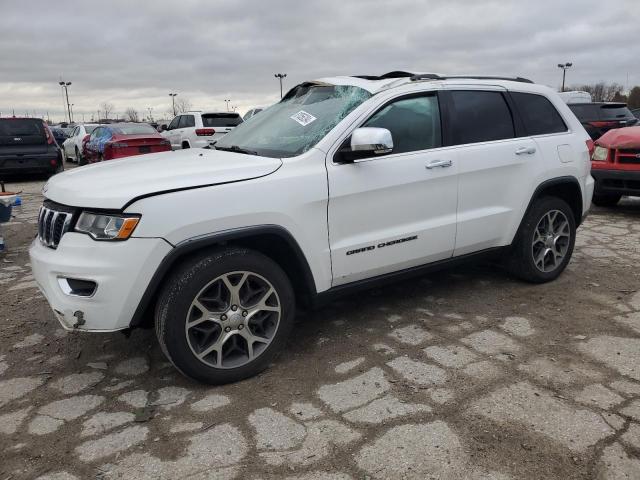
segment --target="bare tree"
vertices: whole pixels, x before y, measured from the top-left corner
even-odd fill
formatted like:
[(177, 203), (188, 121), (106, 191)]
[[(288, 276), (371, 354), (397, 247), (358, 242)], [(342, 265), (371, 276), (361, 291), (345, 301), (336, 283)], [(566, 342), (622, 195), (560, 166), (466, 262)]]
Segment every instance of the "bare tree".
[(108, 119), (110, 114), (114, 110), (115, 106), (111, 103), (107, 102), (103, 102), (100, 106), (102, 110), (104, 113), (105, 119)]
[(125, 114), (125, 118), (130, 121), (133, 122), (137, 122), (139, 121), (139, 117), (138, 112), (132, 107), (130, 107), (126, 109)]
[(634, 86), (630, 91), (628, 97), (628, 107), (631, 109), (636, 109), (640, 108), (640, 86)]
[(175, 103), (175, 108), (177, 113), (179, 114), (188, 112), (192, 108), (192, 104), (191, 103), (188, 99), (184, 98), (176, 98)]
[(569, 88), (572, 90), (578, 90), (590, 93), (594, 102), (603, 102), (614, 101), (614, 99), (621, 97), (623, 89), (622, 85), (615, 83), (610, 84), (603, 82), (599, 82), (595, 84), (585, 85), (576, 85)]

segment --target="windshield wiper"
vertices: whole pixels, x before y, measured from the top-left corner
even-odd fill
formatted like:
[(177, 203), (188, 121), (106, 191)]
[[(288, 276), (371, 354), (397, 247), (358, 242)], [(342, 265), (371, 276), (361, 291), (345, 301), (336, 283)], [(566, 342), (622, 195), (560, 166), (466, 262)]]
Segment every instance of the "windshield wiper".
[(258, 152), (243, 148), (236, 145), (234, 145), (227, 147), (223, 147), (216, 145), (212, 146), (217, 150), (228, 151), (236, 153), (240, 153), (252, 155), (258, 155)]

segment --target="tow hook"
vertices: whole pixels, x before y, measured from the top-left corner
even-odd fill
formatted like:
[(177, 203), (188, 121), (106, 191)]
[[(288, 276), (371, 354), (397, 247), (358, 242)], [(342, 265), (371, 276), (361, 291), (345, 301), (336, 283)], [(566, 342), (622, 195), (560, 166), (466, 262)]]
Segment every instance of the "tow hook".
[(77, 321), (76, 322), (73, 326), (74, 330), (85, 324), (84, 314), (83, 312), (78, 310), (79, 311), (74, 312), (73, 316), (76, 317)]

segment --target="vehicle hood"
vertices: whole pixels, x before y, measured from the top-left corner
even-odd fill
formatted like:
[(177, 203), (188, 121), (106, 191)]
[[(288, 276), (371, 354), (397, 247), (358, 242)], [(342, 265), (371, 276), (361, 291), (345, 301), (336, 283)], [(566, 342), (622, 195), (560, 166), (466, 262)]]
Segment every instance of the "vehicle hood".
[(43, 188), (43, 193), (46, 198), (64, 205), (89, 208), (112, 209), (121, 209), (136, 198), (185, 189), (195, 188), (252, 179), (268, 175), (276, 171), (282, 164), (281, 159), (204, 149), (189, 149), (130, 157), (119, 160), (111, 160), (70, 170), (52, 177)]
[(635, 127), (627, 127), (609, 130), (596, 141), (596, 144), (609, 149), (631, 149), (640, 148), (640, 126)]

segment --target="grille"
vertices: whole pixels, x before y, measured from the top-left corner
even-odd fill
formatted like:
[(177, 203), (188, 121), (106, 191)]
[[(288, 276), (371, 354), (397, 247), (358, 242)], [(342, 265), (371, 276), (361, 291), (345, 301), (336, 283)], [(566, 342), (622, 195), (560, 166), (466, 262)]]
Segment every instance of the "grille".
[(41, 243), (48, 247), (56, 249), (62, 237), (69, 229), (73, 214), (72, 212), (60, 210), (46, 204), (40, 208), (38, 220), (38, 236)]
[(640, 164), (640, 149), (619, 149), (617, 152), (618, 163)]

